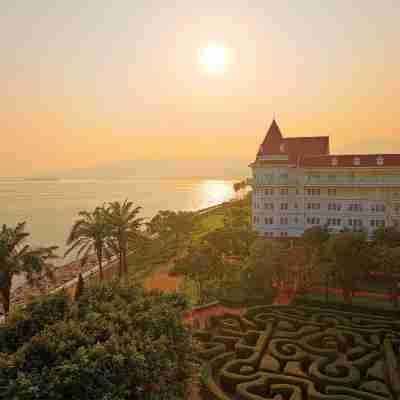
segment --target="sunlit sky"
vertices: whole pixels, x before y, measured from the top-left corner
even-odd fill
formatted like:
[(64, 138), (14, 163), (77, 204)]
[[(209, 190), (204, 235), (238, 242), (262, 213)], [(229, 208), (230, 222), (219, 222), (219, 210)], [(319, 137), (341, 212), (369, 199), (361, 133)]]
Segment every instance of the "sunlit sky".
[[(333, 152), (400, 152), (400, 27), (400, 6), (398, 0), (279, 0), (160, 1), (142, 0), (73, 0), (65, 1), (43, 0), (1, 0), (0, 5), (1, 51), (0, 74), (1, 99), (0, 110), (0, 176), (20, 175), (29, 172), (53, 171), (90, 166), (115, 160), (140, 159), (240, 159), (245, 163), (253, 158), (274, 114), (284, 133), (289, 136), (330, 134)], [(201, 61), (202, 50), (211, 46), (226, 49), (229, 59), (218, 73)]]

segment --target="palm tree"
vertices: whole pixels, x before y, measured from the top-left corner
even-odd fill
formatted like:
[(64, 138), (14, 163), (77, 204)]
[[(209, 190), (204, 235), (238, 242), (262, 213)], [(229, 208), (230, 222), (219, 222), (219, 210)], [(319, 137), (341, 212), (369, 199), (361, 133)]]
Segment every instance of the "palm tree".
[(53, 267), (50, 261), (58, 257), (54, 253), (58, 246), (33, 248), (28, 244), (25, 243), (30, 234), (25, 231), (26, 222), (17, 224), (16, 228), (10, 228), (4, 224), (0, 232), (0, 296), (6, 318), (10, 309), (10, 300), (13, 277), (20, 274), (25, 273), (27, 281), (31, 285), (39, 285), (44, 279), (53, 277), (52, 271)]
[(109, 203), (106, 215), (106, 219), (111, 231), (111, 239), (108, 241), (110, 246), (119, 257), (119, 278), (123, 275), (127, 276), (127, 256), (129, 244), (136, 243), (143, 236), (140, 231), (140, 228), (143, 222), (143, 218), (138, 218), (137, 216), (141, 210), (141, 207), (133, 207), (133, 202), (126, 200), (122, 203), (117, 201)]
[(103, 280), (103, 264), (104, 256), (108, 257), (110, 253), (108, 247), (108, 238), (110, 233), (110, 229), (105, 218), (106, 213), (104, 207), (96, 207), (93, 212), (83, 211), (79, 212), (80, 217), (74, 224), (67, 240), (67, 244), (69, 247), (65, 253), (64, 258), (73, 251), (77, 250), (76, 258), (81, 259), (81, 264), (82, 266), (86, 264), (90, 256), (95, 253), (98, 260), (100, 280)]

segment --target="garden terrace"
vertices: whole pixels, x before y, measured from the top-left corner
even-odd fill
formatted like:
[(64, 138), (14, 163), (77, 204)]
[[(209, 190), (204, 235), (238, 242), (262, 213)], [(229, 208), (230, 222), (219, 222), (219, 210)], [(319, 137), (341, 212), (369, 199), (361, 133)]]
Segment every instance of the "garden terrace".
[(346, 311), (328, 307), (300, 306), (258, 306), (250, 308), (241, 316), (229, 315), (212, 317), (206, 330), (198, 330), (193, 334), (198, 341), (197, 357), (203, 364), (203, 398), (217, 400), (261, 400), (265, 399), (296, 400), (399, 400), (400, 393), (400, 321), (387, 313), (380, 315), (378, 311), (372, 315), (358, 311)]

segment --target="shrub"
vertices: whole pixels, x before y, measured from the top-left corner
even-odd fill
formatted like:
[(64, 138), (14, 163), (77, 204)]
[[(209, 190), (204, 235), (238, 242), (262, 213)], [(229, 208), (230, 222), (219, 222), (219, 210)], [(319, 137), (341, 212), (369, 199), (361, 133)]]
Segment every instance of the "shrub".
[[(191, 356), (190, 331), (183, 325), (182, 316), (187, 306), (186, 299), (177, 294), (163, 294), (159, 292), (146, 292), (140, 287), (129, 284), (105, 283), (99, 285), (86, 287), (79, 301), (79, 308), (71, 305), (60, 319), (62, 313), (56, 314), (57, 318), (35, 327), (26, 338), (26, 343), (16, 346), (14, 352), (0, 354), (0, 385), (4, 398), (43, 399), (146, 399), (155, 398), (168, 400), (183, 397), (188, 369), (187, 362)], [(42, 309), (49, 310), (48, 298), (34, 306), (34, 314), (40, 316)], [(13, 329), (13, 325), (7, 324), (2, 328), (6, 332)], [(4, 335), (3, 339), (12, 337)]]
[(68, 311), (70, 304), (68, 296), (64, 290), (55, 294), (49, 295), (41, 299), (36, 300), (29, 304), (22, 310), (10, 315), (7, 324), (0, 325), (0, 352), (11, 353), (17, 350), (19, 346), (28, 341), (39, 332), (47, 325), (63, 319)]

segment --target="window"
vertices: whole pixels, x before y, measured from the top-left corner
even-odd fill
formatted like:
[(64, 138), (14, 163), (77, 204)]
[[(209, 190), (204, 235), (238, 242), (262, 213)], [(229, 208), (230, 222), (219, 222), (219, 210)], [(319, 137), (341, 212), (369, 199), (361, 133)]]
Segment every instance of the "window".
[(266, 217), (265, 220), (265, 224), (268, 225), (272, 225), (273, 223), (273, 218), (271, 217)]
[(287, 237), (288, 235), (288, 233), (286, 232), (280, 232), (280, 236), (283, 237)]
[(306, 189), (306, 194), (309, 196), (319, 196), (320, 194), (320, 189)]
[(354, 157), (353, 162), (355, 166), (359, 166), (361, 162), (360, 158), (358, 157)]
[(266, 188), (268, 189), (265, 189), (265, 195), (268, 196), (274, 195), (274, 189), (270, 188)]
[(384, 212), (385, 210), (385, 205), (383, 204), (375, 204), (377, 205), (373, 206), (375, 212)]
[(265, 236), (269, 237), (273, 237), (274, 235), (274, 233), (272, 232), (265, 232)]
[(319, 225), (320, 223), (320, 218), (318, 217), (307, 217), (307, 224), (312, 225)]
[(373, 227), (377, 227), (375, 228), (381, 227), (385, 227), (385, 220), (370, 220), (370, 226)]
[(328, 189), (328, 196), (336, 196), (337, 192), (336, 189)]
[(320, 203), (307, 203), (307, 209), (319, 210), (320, 208)]
[(327, 225), (330, 226), (340, 226), (341, 224), (341, 219), (335, 218), (328, 218), (327, 221)]
[(281, 217), (280, 220), (280, 224), (283, 225), (287, 225), (288, 223), (288, 218), (286, 217)]
[(272, 210), (274, 209), (274, 204), (272, 203), (265, 203), (264, 206), (265, 209)]
[(380, 166), (384, 165), (384, 158), (382, 156), (378, 156), (376, 160), (377, 161), (377, 165)]
[(340, 211), (342, 207), (343, 206), (339, 203), (328, 203), (328, 210), (335, 211)]
[(338, 159), (335, 157), (334, 156), (331, 160), (331, 165), (333, 166), (337, 166), (338, 164)]
[(294, 208), (297, 209), (298, 209), (298, 203), (294, 203)]
[(361, 219), (349, 219), (348, 221), (348, 225), (349, 225), (355, 228), (360, 227), (362, 227), (363, 224)]
[(259, 222), (259, 217), (258, 216), (254, 216), (253, 218), (253, 222), (256, 224), (260, 223)]
[(280, 205), (280, 209), (283, 210), (287, 210), (288, 208), (288, 203), (281, 203)]
[(349, 204), (348, 207), (348, 211), (361, 212), (363, 209), (361, 204), (360, 204), (354, 203), (356, 204)]
[(299, 218), (298, 217), (294, 217), (294, 223), (297, 224), (299, 223)]
[(286, 188), (281, 188), (280, 191), (280, 195), (283, 196), (287, 196), (288, 194), (288, 189)]

